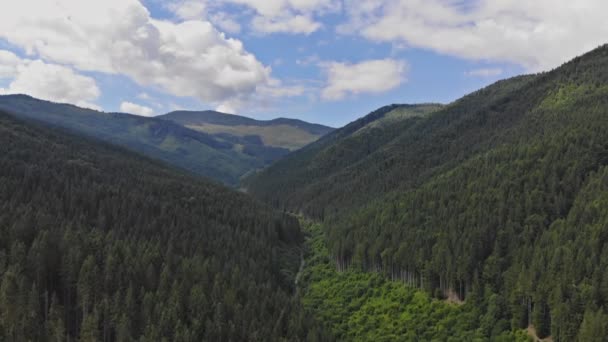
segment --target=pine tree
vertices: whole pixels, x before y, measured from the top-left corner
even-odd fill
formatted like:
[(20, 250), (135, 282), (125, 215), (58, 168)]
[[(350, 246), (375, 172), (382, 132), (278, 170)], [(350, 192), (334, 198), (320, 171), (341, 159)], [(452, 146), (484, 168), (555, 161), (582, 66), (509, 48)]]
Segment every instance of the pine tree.
[(33, 284), (28, 294), (27, 304), (26, 323), (26, 335), (28, 339), (35, 340), (40, 340), (40, 333), (41, 335), (40, 327), (42, 323), (42, 319), (40, 302), (40, 298), (37, 287)]
[(80, 269), (78, 281), (78, 294), (82, 309), (82, 320), (83, 322), (87, 321), (87, 315), (95, 303), (94, 298), (96, 294), (97, 278), (97, 268), (94, 257), (90, 255), (85, 260)]
[(49, 311), (48, 315), (48, 319), (46, 323), (46, 334), (48, 338), (49, 342), (64, 342), (66, 338), (65, 326), (63, 318), (64, 314), (63, 309), (58, 303), (57, 295), (53, 295), (51, 302)]
[(97, 312), (95, 309), (93, 312), (87, 315), (82, 324), (80, 331), (80, 342), (100, 342), (99, 333)]
[(0, 324), (4, 329), (6, 336), (8, 336), (10, 340), (16, 340), (19, 333), (20, 327), (19, 325), (22, 317), (22, 307), (19, 299), (20, 293), (18, 282), (18, 278), (12, 270), (8, 270), (2, 277), (2, 282), (0, 286)]
[(578, 337), (578, 342), (603, 342), (608, 341), (608, 315), (606, 315), (600, 310), (596, 311), (588, 310), (585, 313), (584, 318), (579, 330)]

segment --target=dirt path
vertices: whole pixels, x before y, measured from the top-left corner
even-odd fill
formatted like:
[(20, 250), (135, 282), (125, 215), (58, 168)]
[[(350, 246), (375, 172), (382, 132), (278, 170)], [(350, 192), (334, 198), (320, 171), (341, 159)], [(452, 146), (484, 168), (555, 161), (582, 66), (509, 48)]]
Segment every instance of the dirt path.
[(543, 339), (540, 339), (537, 335), (535, 327), (532, 325), (531, 325), (527, 328), (527, 332), (530, 337), (532, 337), (535, 342), (553, 342), (553, 340), (551, 336), (548, 337)]

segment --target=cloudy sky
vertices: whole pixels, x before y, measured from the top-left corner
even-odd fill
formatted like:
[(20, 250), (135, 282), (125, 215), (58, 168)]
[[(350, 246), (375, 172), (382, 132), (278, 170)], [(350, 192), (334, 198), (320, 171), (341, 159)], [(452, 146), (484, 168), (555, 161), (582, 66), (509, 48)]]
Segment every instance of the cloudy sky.
[(391, 103), (448, 102), (499, 79), (519, 74), (547, 70), (608, 41), (608, 1), (601, 0), (285, 0), (0, 0), (3, 4), (0, 13), (0, 93), (25, 93), (40, 98), (108, 111), (120, 111), (149, 116), (161, 114), (177, 109), (213, 109), (265, 119), (281, 116), (340, 126), (380, 106)]

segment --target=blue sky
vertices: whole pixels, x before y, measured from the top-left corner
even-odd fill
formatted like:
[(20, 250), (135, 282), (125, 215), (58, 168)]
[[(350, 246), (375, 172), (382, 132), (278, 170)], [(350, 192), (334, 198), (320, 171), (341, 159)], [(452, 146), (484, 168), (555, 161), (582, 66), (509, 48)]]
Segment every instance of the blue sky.
[(289, 117), (336, 126), (341, 126), (381, 106), (392, 103), (449, 102), (497, 80), (520, 74), (548, 70), (605, 42), (608, 26), (602, 15), (608, 8), (605, 1), (595, 0), (567, 1), (539, 0), (529, 4), (518, 1), (462, 0), (179, 0), (172, 1), (138, 0), (23, 0), (4, 9), (0, 17), (0, 93), (27, 93), (36, 97), (108, 111), (122, 111), (151, 116), (179, 109), (216, 109), (262, 119)]

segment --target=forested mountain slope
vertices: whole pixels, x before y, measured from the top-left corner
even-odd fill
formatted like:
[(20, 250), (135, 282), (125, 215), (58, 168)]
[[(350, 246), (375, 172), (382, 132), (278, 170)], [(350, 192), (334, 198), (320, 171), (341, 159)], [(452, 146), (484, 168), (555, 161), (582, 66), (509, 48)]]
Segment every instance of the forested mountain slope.
[[(493, 340), (501, 330), (523, 328), (532, 323), (541, 337), (552, 335), (554, 341), (590, 341), (607, 336), (608, 277), (605, 271), (608, 265), (608, 46), (603, 46), (550, 72), (503, 81), (468, 96), (416, 122), (386, 146), (356, 163), (351, 163), (339, 175), (308, 179), (312, 186), (300, 186), (304, 180), (292, 176), (296, 172), (283, 165), (285, 173), (276, 173), (273, 166), (253, 180), (251, 191), (276, 205), (284, 199), (272, 185), (279, 184), (288, 189), (288, 209), (303, 210), (311, 216), (331, 218), (326, 225), (330, 252), (340, 270), (352, 267), (381, 272), (441, 297), (456, 296), (477, 307), (484, 322), (503, 327), (484, 332)], [(282, 177), (280, 182), (272, 181), (273, 176)]]
[[(189, 129), (178, 123), (158, 118), (151, 118), (121, 113), (105, 113), (66, 104), (61, 104), (40, 100), (24, 95), (0, 96), (0, 109), (17, 116), (38, 121), (45, 124), (63, 128), (124, 147), (171, 164), (197, 174), (211, 178), (232, 186), (238, 185), (240, 177), (253, 170), (263, 167), (290, 152), (290, 148), (266, 144), (259, 136), (246, 134), (241, 136), (226, 134), (209, 134), (202, 130)], [(324, 131), (314, 125), (297, 123), (310, 128), (316, 135), (305, 136), (310, 139), (317, 139)], [(305, 132), (298, 128), (297, 132)]]
[[(596, 66), (585, 66), (583, 71), (577, 63), (592, 64), (598, 61), (593, 55), (602, 55), (603, 48), (582, 59), (578, 59), (555, 71), (542, 74), (517, 77), (499, 82), (469, 95), (424, 117), (415, 117), (390, 127), (398, 132), (395, 136), (381, 129), (367, 139), (357, 141), (343, 149), (343, 141), (337, 136), (350, 134), (361, 126), (360, 121), (373, 121), (378, 114), (390, 111), (393, 107), (382, 108), (366, 117), (330, 134), (312, 145), (285, 158), (243, 182), (252, 194), (274, 205), (294, 211), (299, 211), (316, 218), (330, 217), (366, 203), (386, 193), (398, 189), (403, 191), (417, 187), (432, 176), (450, 169), (471, 157), (500, 145), (534, 134), (531, 130), (539, 127), (529, 124), (531, 113), (549, 96), (572, 83), (587, 82), (593, 87), (601, 84), (602, 74), (606, 68), (595, 71)], [(388, 142), (379, 148), (368, 142), (377, 138), (383, 141), (387, 137)], [(577, 89), (584, 94), (586, 89)]]
[(524, 329), (509, 329), (508, 321), (495, 319), (492, 312), (482, 316), (479, 309), (470, 303), (461, 304), (446, 301), (436, 298), (412, 286), (406, 281), (402, 282), (379, 273), (365, 272), (359, 269), (337, 270), (327, 250), (324, 233), (321, 225), (304, 223), (308, 233), (306, 267), (300, 280), (304, 288), (302, 298), (303, 305), (312, 312), (319, 321), (324, 323), (338, 341), (368, 341), (372, 342), (413, 341), (488, 341), (487, 335), (492, 336), (492, 341), (516, 342), (514, 341), (531, 342)]
[(212, 111), (175, 111), (158, 117), (160, 118), (173, 121), (191, 129), (210, 134), (221, 140), (225, 140), (244, 145), (242, 149), (250, 149), (260, 146), (275, 147), (282, 157), (290, 151), (296, 150), (318, 139), (333, 130), (333, 128), (317, 124), (312, 124), (299, 120), (282, 118), (266, 121), (262, 121), (232, 114), (228, 114)]
[[(320, 198), (334, 196), (335, 187), (346, 185), (349, 180), (339, 179), (339, 183), (335, 183), (339, 176), (346, 173), (355, 165), (362, 163), (374, 153), (382, 149), (403, 132), (415, 124), (425, 116), (441, 108), (439, 104), (425, 104), (421, 105), (392, 105), (384, 107), (344, 127), (334, 131), (300, 150), (291, 154), (275, 163), (263, 171), (244, 180), (243, 184), (251, 192), (257, 196), (271, 202), (276, 206), (294, 211), (304, 210), (309, 214), (313, 212), (322, 213), (323, 209), (317, 210), (307, 207), (313, 199), (320, 202)], [(280, 192), (274, 191), (281, 188)]]
[(4, 113), (0, 113), (0, 341), (60, 341), (71, 340), (92, 341), (258, 341), (318, 339), (323, 337), (300, 308), (293, 294), (293, 279), (299, 263), (299, 245), (302, 239), (298, 223), (294, 218), (277, 213), (241, 194), (112, 146), (93, 142), (29, 123), (25, 124)]

